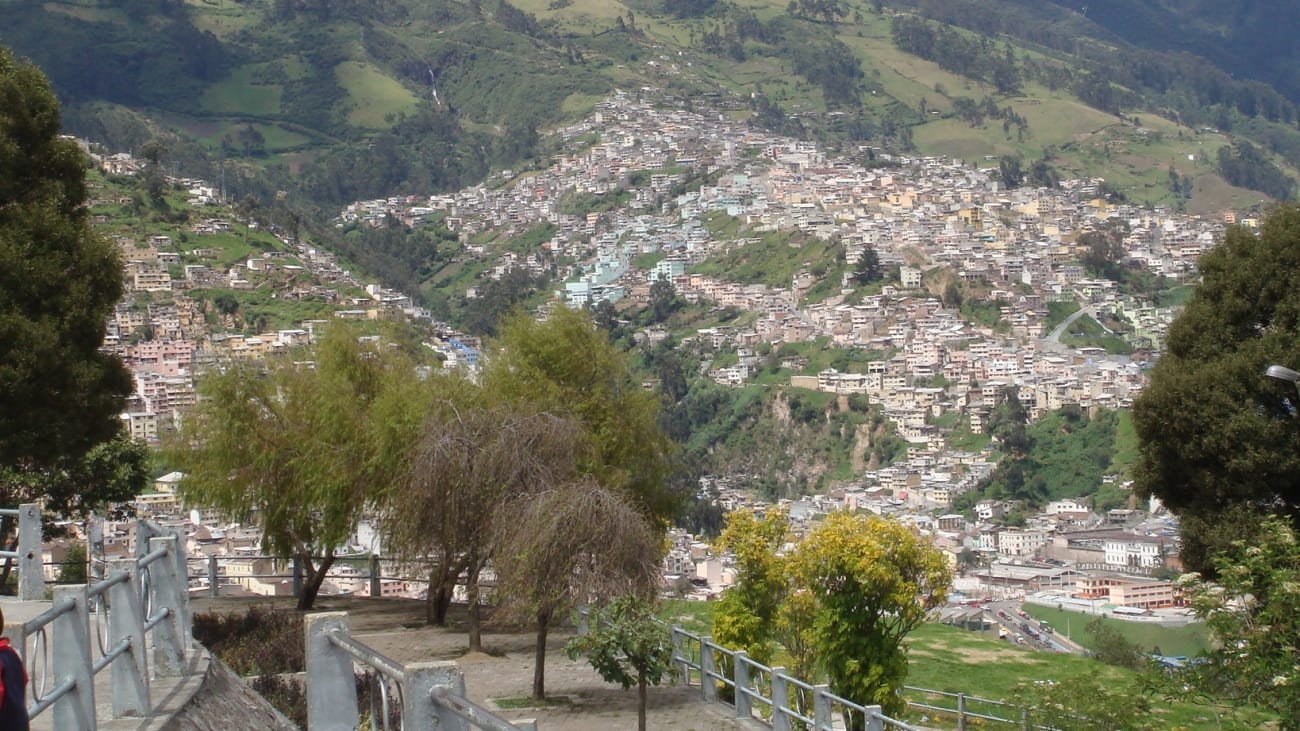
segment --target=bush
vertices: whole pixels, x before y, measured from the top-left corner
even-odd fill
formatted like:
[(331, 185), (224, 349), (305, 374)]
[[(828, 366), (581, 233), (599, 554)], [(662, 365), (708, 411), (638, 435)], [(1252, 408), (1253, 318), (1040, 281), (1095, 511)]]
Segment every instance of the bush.
[(194, 617), (194, 636), (224, 663), (241, 676), (291, 673), (305, 671), (305, 649), (303, 619), (301, 614), (293, 610), (252, 606), (242, 615), (233, 612), (224, 614), (214, 613), (199, 614)]

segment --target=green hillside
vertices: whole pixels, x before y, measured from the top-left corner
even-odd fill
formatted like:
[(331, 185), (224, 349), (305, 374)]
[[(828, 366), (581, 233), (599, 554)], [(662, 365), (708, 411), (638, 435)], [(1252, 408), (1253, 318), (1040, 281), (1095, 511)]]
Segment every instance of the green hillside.
[[(545, 155), (536, 132), (577, 117), (615, 88), (657, 85), (690, 104), (709, 104), (786, 133), (813, 137), (851, 152), (865, 145), (960, 157), (975, 164), (1018, 155), (1035, 184), (1063, 176), (1100, 175), (1133, 201), (1185, 206), (1191, 212), (1251, 207), (1267, 197), (1242, 185), (1284, 195), (1300, 157), (1294, 102), (1257, 82), (1239, 82), (1206, 60), (1133, 45), (1139, 42), (1047, 2), (999, 1), (997, 14), (969, 0), (941, 4), (912, 2), (720, 0), (431, 0), (70, 0), (40, 3), (0, 0), (0, 40), (43, 67), (65, 100), (69, 129), (124, 150), (156, 137), (168, 140), (170, 161), (198, 175), (226, 172), (232, 188), (266, 199), (281, 189), (306, 210), (321, 212), (358, 198), (448, 190), (478, 181), (494, 168), (524, 165)], [(1146, 0), (1142, 17), (1169, 18), (1174, 27), (1207, 28), (1203, 3), (1183, 14), (1169, 3)], [(1252, 139), (1258, 152), (1231, 147), (1225, 164), (1218, 158), (1238, 134)], [(1246, 172), (1267, 165), (1279, 166), (1272, 177)], [(1086, 40), (1068, 46), (1061, 37), (1072, 33)]]

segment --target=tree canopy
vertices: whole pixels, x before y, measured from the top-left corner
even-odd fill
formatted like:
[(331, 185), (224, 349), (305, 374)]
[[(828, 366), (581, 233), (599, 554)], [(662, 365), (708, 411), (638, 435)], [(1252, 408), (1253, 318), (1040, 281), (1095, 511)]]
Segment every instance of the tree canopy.
[(100, 353), (107, 321), (123, 292), (122, 263), (114, 245), (92, 230), (86, 209), (85, 156), (75, 142), (60, 137), (60, 107), (42, 72), (0, 47), (0, 465), (25, 471), (48, 469), (60, 460), (78, 459), (96, 445), (112, 439), (120, 432), (119, 414), (132, 387), (130, 375), (118, 359)]
[(810, 532), (793, 553), (791, 571), (795, 583), (812, 597), (812, 639), (820, 666), (825, 670), (833, 692), (861, 704), (880, 704), (887, 715), (898, 716), (906, 704), (898, 693), (907, 675), (906, 651), (902, 644), (904, 637), (923, 622), (930, 611), (944, 602), (950, 577), (943, 555), (901, 523), (876, 517), (834, 513)]
[(779, 554), (787, 537), (785, 514), (777, 511), (760, 519), (746, 510), (730, 514), (719, 544), (736, 553), (738, 571), (736, 584), (725, 593), (715, 616), (714, 639), (733, 649), (743, 649), (759, 659), (770, 655), (777, 639), (787, 651), (791, 667), (810, 683), (828, 679), (833, 692), (861, 704), (880, 704), (888, 715), (897, 716), (904, 702), (897, 692), (908, 674), (903, 638), (925, 619), (928, 612), (945, 601), (949, 575), (944, 557), (901, 523), (880, 518), (834, 513), (813, 528), (805, 539), (786, 555)]
[(1155, 496), (1182, 518), (1183, 560), (1192, 569), (1213, 570), (1207, 556), (1251, 531), (1262, 514), (1278, 513), (1295, 521), (1300, 514), (1300, 397), (1294, 384), (1264, 377), (1270, 363), (1300, 368), (1300, 206), (1282, 205), (1267, 215), (1258, 234), (1241, 227), (1229, 228), (1222, 242), (1199, 259), (1204, 281), (1169, 330), (1166, 352), (1153, 368), (1149, 385), (1135, 402), (1133, 416), (1140, 447), (1135, 486), (1141, 496)]
[(586, 312), (557, 306), (544, 323), (519, 313), (504, 320), (494, 357), (489, 359), (482, 376), (484, 387), (511, 403), (532, 403), (553, 413), (574, 418), (594, 447), (579, 459), (577, 471), (590, 475), (607, 488), (624, 491), (649, 516), (664, 521), (674, 515), (681, 499), (668, 488), (670, 442), (658, 425), (660, 402), (656, 393), (642, 389), (629, 370), (625, 357), (610, 343), (606, 332), (597, 329)]
[(199, 383), (203, 399), (186, 421), (180, 442), (169, 450), (174, 463), (187, 472), (178, 489), (187, 502), (214, 507), (232, 519), (259, 525), (264, 548), (275, 555), (290, 556), (302, 562), (307, 576), (298, 607), (310, 608), (335, 554), (351, 536), (367, 503), (405, 467), (426, 392), (409, 357), (384, 341), (362, 342), (353, 328), (336, 324), (318, 345), (304, 352), (276, 356), (266, 364), (244, 363), (208, 375)]
[(647, 688), (649, 684), (657, 685), (672, 674), (673, 649), (668, 628), (656, 620), (650, 604), (637, 595), (627, 595), (596, 609), (590, 620), (592, 630), (589, 634), (573, 637), (564, 648), (571, 659), (586, 655), (593, 667), (606, 681), (620, 684), (625, 690), (636, 684), (638, 691), (638, 731), (646, 731)]

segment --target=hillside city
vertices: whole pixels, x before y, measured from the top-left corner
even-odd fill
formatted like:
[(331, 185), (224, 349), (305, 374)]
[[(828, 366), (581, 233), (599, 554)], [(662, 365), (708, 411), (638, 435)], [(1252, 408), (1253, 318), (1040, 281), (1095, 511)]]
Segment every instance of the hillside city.
[[(1257, 224), (1229, 213), (1213, 220), (1108, 201), (1099, 179), (1063, 181), (1059, 188), (1004, 188), (995, 165), (980, 169), (949, 159), (870, 153), (880, 166), (829, 156), (816, 145), (756, 130), (721, 114), (683, 110), (653, 89), (610, 96), (581, 122), (553, 132), (566, 150), (539, 172), (504, 171), (456, 194), (358, 201), (339, 211), (338, 225), (385, 226), (391, 218), (413, 228), (439, 221), (458, 236), (463, 258), (491, 262), (483, 277), (501, 278), (518, 266), (538, 275), (556, 268), (557, 295), (570, 306), (648, 304), (655, 284), (666, 281), (686, 301), (746, 312), (739, 324), (701, 329), (678, 342), (726, 363), (705, 371), (718, 385), (743, 386), (758, 372), (760, 349), (814, 341), (881, 354), (857, 372), (806, 372), (806, 358), (784, 358), (792, 387), (866, 399), (879, 406), (908, 446), (905, 457), (824, 492), (784, 502), (796, 534), (820, 515), (837, 510), (868, 511), (912, 524), (962, 570), (952, 588), (960, 595), (1034, 600), (1083, 610), (1185, 617), (1178, 586), (1156, 577), (1179, 569), (1177, 524), (1157, 503), (1096, 514), (1085, 498), (1053, 501), (1019, 527), (1006, 526), (1007, 502), (980, 501), (973, 521), (951, 510), (954, 500), (994, 471), (994, 451), (954, 449), (941, 423), (956, 423), (980, 435), (1007, 390), (1016, 393), (1033, 420), (1063, 407), (1125, 409), (1144, 385), (1144, 367), (1159, 350), (1176, 309), (1124, 291), (1115, 281), (1087, 277), (1078, 236), (1114, 220), (1127, 224), (1121, 265), (1186, 284), (1197, 281), (1196, 261), (1230, 223)], [(325, 302), (333, 318), (376, 319), (394, 313), (432, 321), (432, 315), (410, 297), (365, 280), (315, 244), (275, 231), (280, 246), (225, 265), (203, 238), (257, 226), (223, 205), (221, 188), (210, 181), (171, 178), (206, 217), (192, 218), (186, 236), (114, 233), (127, 265), (128, 296), (110, 322), (104, 349), (121, 357), (135, 376), (135, 393), (123, 418), (132, 436), (156, 444), (196, 402), (195, 378), (222, 361), (259, 358), (311, 342), (326, 319), (302, 321), (291, 328), (243, 334), (229, 316), (186, 294), (194, 289), (270, 290), (277, 299)], [(841, 243), (848, 263), (872, 249), (899, 274), (876, 294), (855, 296), (847, 280), (817, 290), (824, 275), (806, 267), (780, 287), (699, 272), (701, 263), (756, 243), (765, 232), (792, 232)], [(254, 527), (229, 524), (204, 506), (181, 504), (172, 473), (135, 501), (138, 513), (185, 526), (189, 555), (217, 557), (222, 587), (271, 596), (293, 591), (290, 578), (272, 578)], [(703, 600), (717, 595), (734, 579), (734, 563), (694, 535), (675, 531), (663, 569), (665, 590)], [(1125, 325), (1126, 354), (1064, 344), (1049, 315), (1051, 303), (1076, 303), (1080, 314)], [(942, 271), (986, 292), (998, 315), (997, 325), (974, 322), (932, 292), (931, 275)], [(448, 369), (477, 369), (481, 343), (443, 323), (431, 323), (438, 336), (428, 341)], [(767, 506), (733, 485), (730, 475), (713, 475), (700, 486), (727, 508)], [(495, 251), (487, 241), (511, 239), (547, 223), (555, 233), (534, 252)], [(322, 594), (365, 592), (362, 572), (343, 567), (330, 576)], [(106, 174), (134, 176), (145, 166), (138, 157), (120, 153), (94, 157)], [(422, 596), (423, 584), (385, 567), (384, 596)], [(108, 521), (101, 549), (109, 556), (128, 550), (131, 525)], [(357, 554), (385, 553), (365, 524), (352, 541)], [(90, 204), (98, 224), (112, 223), (99, 209), (130, 201), (97, 199)], [(657, 325), (640, 333), (643, 342), (662, 342), (671, 333)], [(58, 562), (67, 543), (47, 544), (48, 561)], [(573, 200), (601, 202), (577, 214)], [(197, 589), (210, 580), (203, 570), (192, 582)]]

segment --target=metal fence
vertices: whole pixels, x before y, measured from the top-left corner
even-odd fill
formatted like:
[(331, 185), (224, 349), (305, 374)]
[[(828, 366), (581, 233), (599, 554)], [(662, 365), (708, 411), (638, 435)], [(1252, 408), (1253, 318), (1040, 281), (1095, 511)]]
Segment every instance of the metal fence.
[[(831, 693), (826, 685), (814, 685), (786, 674), (784, 667), (768, 667), (750, 659), (744, 651), (734, 651), (711, 642), (710, 638), (687, 632), (679, 626), (672, 626), (671, 631), (674, 664), (680, 684), (700, 687), (703, 700), (728, 704), (733, 707), (737, 718), (757, 720), (777, 731), (835, 731), (848, 728), (864, 728), (870, 731), (883, 731), (890, 728), (917, 731), (918, 727), (884, 715), (880, 706), (863, 706)], [(924, 722), (929, 726), (939, 719), (948, 720), (957, 731), (964, 731), (976, 725), (1005, 724), (1021, 731), (1052, 731), (1049, 727), (1032, 723), (1028, 710), (1015, 704), (970, 695), (904, 685), (903, 690), (909, 711), (935, 714)], [(586, 632), (586, 613), (580, 609), (577, 631)], [(729, 703), (718, 692), (724, 687), (732, 699)]]
[[(290, 590), (293, 596), (300, 596), (305, 580), (305, 569), (300, 558), (268, 555), (214, 555), (193, 557), (188, 560), (188, 573), (192, 588), (204, 596), (213, 597), (228, 596), (247, 588), (239, 583), (244, 580), (284, 580), (290, 582)], [(383, 582), (388, 581), (427, 581), (427, 567), (409, 560), (383, 559), (373, 554), (338, 557), (326, 573), (326, 579), (362, 587), (354, 595), (377, 597), (383, 596)], [(272, 570), (259, 572), (242, 570), (237, 573), (228, 571), (233, 566), (248, 567), (259, 562), (269, 563)], [(391, 567), (385, 575), (384, 564), (401, 569), (401, 574), (395, 573)], [(358, 569), (357, 565), (364, 565), (364, 569)]]
[(950, 718), (955, 721), (957, 731), (966, 731), (972, 719), (999, 724), (1005, 724), (1024, 731), (1047, 727), (1031, 726), (1028, 710), (1015, 704), (970, 695), (910, 686), (903, 686), (909, 708), (930, 711), (944, 718)]
[(94, 677), (111, 667), (111, 716), (147, 716), (153, 709), (149, 678), (182, 675), (191, 644), (191, 623), (182, 539), (145, 520), (137, 524), (138, 557), (110, 560), (106, 578), (88, 586), (55, 586), (51, 608), (23, 624), (17, 641), (23, 648), (29, 676), (29, 718), (35, 718), (50, 709), (55, 729), (93, 729), (97, 726)]
[[(345, 612), (320, 612), (305, 617), (307, 681), (308, 731), (355, 731), (361, 718), (356, 697), (354, 665), (359, 664), (376, 674), (381, 699), (372, 705), (365, 722), (369, 728), (390, 731), (393, 715), (399, 715), (401, 731), (468, 731), (470, 727), (492, 731), (537, 731), (533, 720), (508, 722), (466, 698), (464, 678), (454, 662), (398, 663), (351, 636)], [(399, 713), (392, 713), (394, 701)]]
[[(810, 731), (836, 731), (847, 728), (864, 728), (868, 731), (883, 731), (887, 728), (918, 731), (916, 727), (885, 715), (880, 706), (859, 704), (831, 693), (827, 685), (812, 685), (786, 674), (783, 667), (768, 667), (750, 659), (744, 651), (734, 651), (715, 644), (706, 636), (695, 635), (675, 625), (671, 630), (674, 663), (681, 684), (700, 687), (702, 700), (725, 703), (719, 696), (719, 688), (729, 688), (736, 718), (760, 721), (776, 731), (794, 731), (801, 728)], [(722, 672), (729, 665), (730, 673)]]
[(21, 505), (16, 509), (0, 509), (0, 517), (15, 519), (18, 526), (18, 545), (16, 551), (0, 550), (0, 558), (16, 561), (18, 570), (18, 597), (25, 601), (36, 601), (45, 599), (45, 593), (41, 543), (42, 536), (41, 519), (41, 512), (39, 504), (30, 503)]

